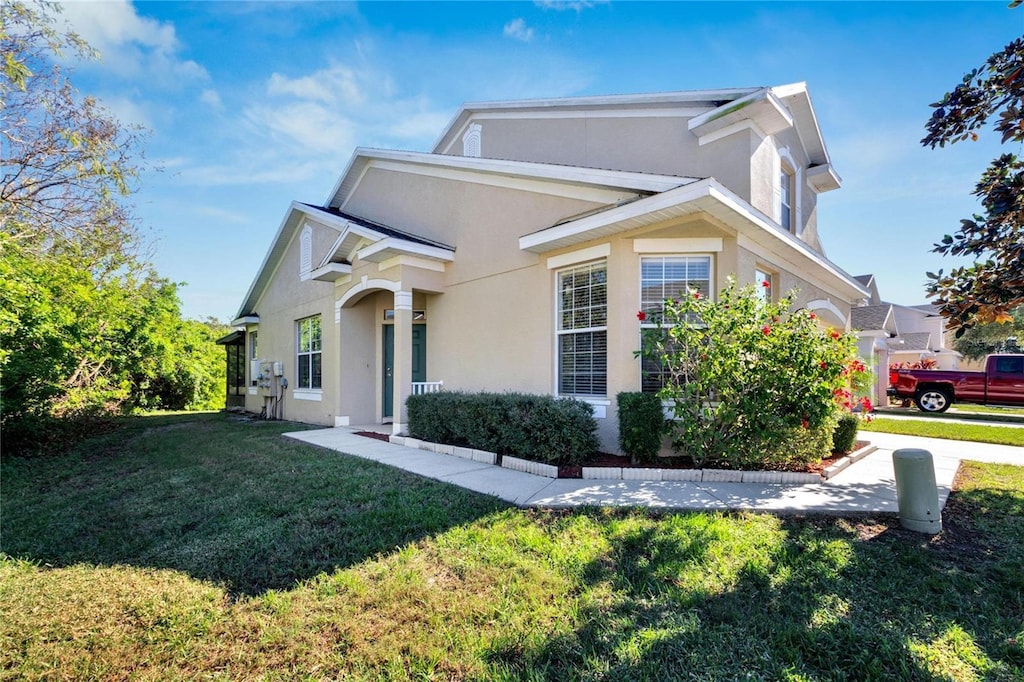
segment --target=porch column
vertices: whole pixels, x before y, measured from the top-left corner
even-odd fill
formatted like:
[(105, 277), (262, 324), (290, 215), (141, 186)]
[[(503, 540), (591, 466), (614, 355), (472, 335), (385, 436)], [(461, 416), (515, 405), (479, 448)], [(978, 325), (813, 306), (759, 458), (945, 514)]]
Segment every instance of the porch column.
[(408, 423), (406, 401), (412, 390), (412, 321), (413, 317), (412, 300), (412, 291), (400, 291), (394, 292), (394, 333), (393, 384), (393, 433), (398, 434), (406, 431)]

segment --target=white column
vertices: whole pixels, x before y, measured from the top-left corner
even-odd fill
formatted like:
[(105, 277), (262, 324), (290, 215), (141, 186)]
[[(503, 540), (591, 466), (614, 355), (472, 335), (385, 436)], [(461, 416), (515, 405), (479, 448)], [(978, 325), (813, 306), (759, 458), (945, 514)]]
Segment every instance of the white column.
[(408, 423), (406, 401), (412, 390), (412, 292), (399, 290), (394, 293), (394, 362), (393, 380), (394, 384), (393, 399), (393, 433), (398, 434), (406, 431)]

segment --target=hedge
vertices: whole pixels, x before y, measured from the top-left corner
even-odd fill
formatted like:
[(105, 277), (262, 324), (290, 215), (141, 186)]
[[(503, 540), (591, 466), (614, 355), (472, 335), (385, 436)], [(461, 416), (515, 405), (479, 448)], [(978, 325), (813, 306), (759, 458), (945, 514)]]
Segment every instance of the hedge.
[(658, 395), (654, 393), (630, 392), (621, 392), (617, 396), (619, 427), (619, 444), (622, 451), (629, 455), (633, 463), (642, 462), (646, 463), (655, 462), (662, 443), (663, 437), (667, 432), (663, 405)]
[(542, 395), (511, 393), (472, 393), (442, 391), (436, 393), (410, 396), (407, 401), (410, 436), (425, 441), (472, 448), (555, 465), (578, 465), (591, 456), (598, 446), (592, 406), (585, 402)]
[(844, 414), (840, 419), (833, 433), (833, 452), (838, 454), (851, 452), (854, 446), (859, 426), (859, 420), (855, 415), (849, 414)]

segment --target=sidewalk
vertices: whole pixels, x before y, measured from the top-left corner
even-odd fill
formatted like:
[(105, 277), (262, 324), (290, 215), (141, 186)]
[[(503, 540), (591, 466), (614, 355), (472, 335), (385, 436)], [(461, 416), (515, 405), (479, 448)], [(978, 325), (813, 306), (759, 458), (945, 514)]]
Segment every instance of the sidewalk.
[(862, 432), (858, 438), (874, 443), (879, 449), (828, 481), (811, 485), (659, 481), (553, 479), (441, 454), (406, 447), (359, 436), (347, 428), (337, 428), (285, 433), (286, 437), (399, 468), (410, 472), (496, 497), (519, 506), (553, 508), (584, 506), (640, 506), (669, 510), (749, 510), (840, 514), (898, 512), (892, 457), (894, 449), (910, 447), (926, 449), (933, 453), (940, 505), (944, 506), (961, 459), (1024, 465), (1024, 448)]

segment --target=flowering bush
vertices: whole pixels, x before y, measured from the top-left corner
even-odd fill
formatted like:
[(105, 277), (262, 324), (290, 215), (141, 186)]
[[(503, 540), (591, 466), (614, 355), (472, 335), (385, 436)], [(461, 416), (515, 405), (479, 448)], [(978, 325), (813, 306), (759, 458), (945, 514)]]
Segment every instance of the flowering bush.
[[(842, 409), (852, 407), (851, 379), (866, 369), (856, 358), (854, 337), (832, 330), (821, 330), (814, 313), (804, 310), (790, 311), (792, 293), (776, 303), (764, 302), (753, 287), (738, 288), (732, 279), (715, 302), (694, 294), (665, 302), (664, 312), (657, 316), (657, 328), (643, 330), (641, 354), (662, 370), (663, 384), (659, 397), (671, 403), (674, 416), (671, 428), (674, 449), (692, 458), (697, 465), (711, 464), (733, 468), (781, 468), (818, 461), (831, 450), (833, 432)], [(639, 319), (655, 317), (650, 311)]]

